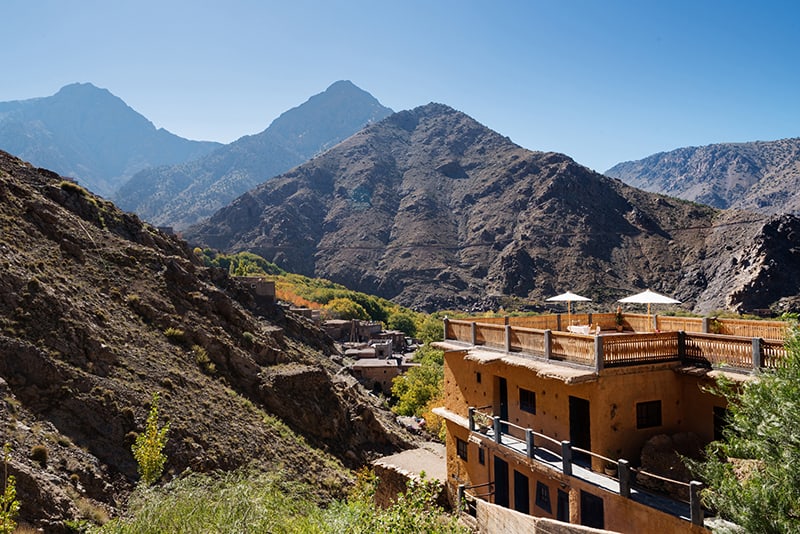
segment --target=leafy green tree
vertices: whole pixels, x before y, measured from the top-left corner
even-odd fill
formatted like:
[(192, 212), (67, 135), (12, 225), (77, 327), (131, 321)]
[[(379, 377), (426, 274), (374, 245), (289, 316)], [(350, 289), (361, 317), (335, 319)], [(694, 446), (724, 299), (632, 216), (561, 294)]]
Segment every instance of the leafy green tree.
[(388, 321), (387, 325), (389, 329), (398, 330), (403, 332), (407, 335), (412, 337), (416, 336), (417, 330), (414, 314), (408, 311), (400, 311), (390, 315)]
[(436, 341), (442, 341), (444, 338), (443, 323), (442, 319), (435, 314), (426, 317), (422, 322), (418, 331), (418, 336), (423, 343), (428, 343)]
[(8, 476), (8, 463), (10, 452), (10, 443), (5, 443), (3, 449), (3, 490), (0, 494), (0, 534), (10, 534), (15, 531), (16, 525), (15, 520), (20, 507), (20, 503), (16, 498), (16, 485), (15, 476)]
[(163, 450), (166, 444), (169, 427), (169, 422), (160, 429), (158, 425), (158, 409), (159, 393), (153, 393), (150, 410), (147, 418), (145, 431), (138, 435), (132, 447), (132, 451), (138, 465), (138, 470), (143, 484), (149, 486), (153, 484), (161, 477), (166, 460)]
[(392, 395), (398, 399), (393, 409), (396, 414), (410, 416), (422, 416), (431, 401), (440, 395), (443, 385), (443, 352), (428, 346), (419, 348), (415, 356), (415, 361), (420, 362), (420, 366), (411, 368), (406, 372), (393, 380)]
[(777, 533), (800, 532), (800, 338), (796, 329), (787, 343), (788, 355), (779, 368), (761, 372), (755, 380), (738, 387), (729, 381), (720, 381), (714, 391), (728, 399), (728, 423), (723, 432), (723, 440), (713, 442), (706, 447), (706, 460), (701, 462), (688, 461), (690, 468), (708, 485), (702, 494), (706, 504), (717, 510), (722, 517), (753, 533)]
[(335, 298), (329, 302), (324, 308), (336, 316), (342, 319), (351, 319), (368, 320), (369, 316), (365, 309), (359, 304), (347, 298)]

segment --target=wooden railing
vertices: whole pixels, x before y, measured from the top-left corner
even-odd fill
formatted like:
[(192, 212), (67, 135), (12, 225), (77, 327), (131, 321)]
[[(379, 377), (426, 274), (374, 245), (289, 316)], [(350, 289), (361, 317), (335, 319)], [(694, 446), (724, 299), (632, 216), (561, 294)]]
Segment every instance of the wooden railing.
[(716, 334), (693, 334), (685, 336), (684, 360), (714, 367), (731, 367), (739, 369), (753, 369), (754, 364), (753, 353), (753, 343), (752, 338), (735, 337)]
[(635, 334), (620, 336), (610, 336), (603, 339), (603, 346), (604, 366), (609, 367), (636, 364), (654, 363), (679, 359), (678, 333), (674, 332), (664, 332), (666, 333)]
[(690, 332), (659, 332), (618, 335), (586, 335), (500, 324), (491, 324), (461, 320), (445, 320), (445, 339), (457, 341), (530, 357), (567, 362), (600, 370), (606, 367), (648, 364), (671, 361), (678, 361), (690, 364), (747, 371), (763, 367), (774, 368), (787, 353), (782, 341), (750, 337)]
[(595, 366), (595, 347), (594, 336), (569, 333), (553, 332), (550, 338), (551, 343), (550, 348), (550, 359), (569, 362), (589, 366)]
[(658, 331), (665, 332), (678, 332), (678, 331), (703, 333), (703, 318), (697, 317), (656, 316), (656, 327)]

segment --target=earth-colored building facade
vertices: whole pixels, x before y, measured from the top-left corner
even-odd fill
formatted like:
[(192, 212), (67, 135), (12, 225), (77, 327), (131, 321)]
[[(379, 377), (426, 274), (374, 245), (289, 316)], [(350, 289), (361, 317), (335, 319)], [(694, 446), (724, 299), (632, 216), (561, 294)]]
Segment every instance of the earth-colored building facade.
[[(643, 445), (653, 435), (692, 432), (704, 442), (711, 441), (719, 431), (720, 415), (726, 402), (705, 389), (713, 383), (713, 373), (696, 372), (671, 363), (664, 363), (596, 370), (580, 369), (555, 362), (541, 362), (515, 355), (455, 346), (444, 342), (439, 345), (445, 350), (445, 406), (437, 412), (446, 419), (448, 483), (452, 486), (477, 487), (473, 492), (491, 501), (528, 514), (621, 532), (705, 532), (705, 528), (675, 514), (664, 512), (578, 477), (566, 475), (560, 470), (499, 444), (486, 433), (470, 431), (469, 408), (478, 408), (514, 425), (553, 438), (535, 444), (561, 454), (559, 442), (568, 441), (573, 445), (612, 459), (638, 459)], [(603, 472), (603, 460), (591, 458), (591, 470)]]

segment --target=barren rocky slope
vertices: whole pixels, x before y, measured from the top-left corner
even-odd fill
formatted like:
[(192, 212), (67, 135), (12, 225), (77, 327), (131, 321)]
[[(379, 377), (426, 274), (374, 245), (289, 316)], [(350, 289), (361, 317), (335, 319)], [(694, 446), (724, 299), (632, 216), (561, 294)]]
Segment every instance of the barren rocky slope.
[[(222, 271), (204, 269), (182, 241), (159, 232), (72, 183), (0, 151), (0, 443), (11, 443), (10, 473), (17, 477), (22, 520), (51, 532), (61, 532), (63, 519), (77, 519), (88, 505), (116, 512), (137, 476), (129, 445), (143, 426), (152, 393), (161, 392), (161, 414), (172, 423), (166, 452), (168, 475), (193, 470), (228, 469), (254, 461), (263, 468), (278, 467), (315, 484), (323, 498), (339, 494), (347, 477), (341, 464), (357, 466), (376, 455), (403, 447), (408, 438), (362, 389), (342, 375), (331, 357), (336, 351), (316, 327), (273, 306), (260, 305)], [(35, 445), (47, 450), (45, 461), (33, 454)]]
[(134, 212), (151, 223), (182, 229), (210, 215), (243, 193), (268, 179), (308, 160), (316, 154), (336, 144), (361, 129), (365, 124), (379, 120), (390, 114), (392, 110), (383, 106), (371, 95), (348, 81), (338, 81), (323, 92), (310, 98), (307, 102), (282, 114), (264, 132), (243, 137), (199, 159), (178, 165), (148, 169), (137, 174), (121, 187), (113, 199), (121, 208)]
[(696, 311), (785, 307), (797, 301), (800, 252), (797, 247), (798, 220), (793, 217), (772, 221), (752, 214), (719, 212), (709, 207), (636, 189), (587, 169), (562, 154), (527, 151), (461, 113), (441, 104), (433, 104), (395, 114), (367, 128), (315, 159), (250, 191), (184, 235), (191, 241), (227, 251), (250, 250), (294, 272), (327, 278), (356, 289), (424, 310), (496, 306), (496, 295), (516, 296), (536, 302), (570, 288), (609, 306), (622, 296), (648, 287), (674, 296)]
[(765, 142), (715, 144), (701, 147), (688, 147), (653, 155), (641, 160), (621, 163), (606, 171), (606, 175), (620, 179), (629, 184), (646, 190), (704, 203), (719, 208), (736, 208), (749, 210), (764, 214), (800, 213), (800, 138)]

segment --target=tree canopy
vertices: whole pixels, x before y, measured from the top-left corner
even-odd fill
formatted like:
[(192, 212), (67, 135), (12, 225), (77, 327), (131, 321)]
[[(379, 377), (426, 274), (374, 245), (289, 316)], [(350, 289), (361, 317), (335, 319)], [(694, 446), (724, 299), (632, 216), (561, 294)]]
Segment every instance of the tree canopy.
[(777, 369), (762, 371), (755, 380), (738, 386), (729, 381), (721, 381), (714, 391), (727, 399), (729, 412), (722, 440), (713, 442), (706, 447), (707, 459), (703, 462), (690, 462), (690, 467), (709, 485), (703, 493), (705, 503), (719, 512), (721, 516), (749, 532), (768, 533), (800, 532), (800, 339), (796, 330), (787, 344), (788, 356)]

